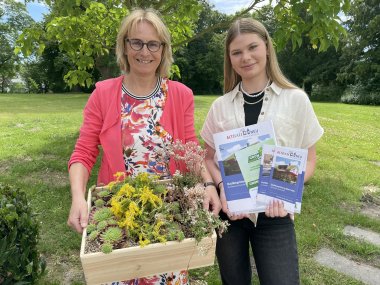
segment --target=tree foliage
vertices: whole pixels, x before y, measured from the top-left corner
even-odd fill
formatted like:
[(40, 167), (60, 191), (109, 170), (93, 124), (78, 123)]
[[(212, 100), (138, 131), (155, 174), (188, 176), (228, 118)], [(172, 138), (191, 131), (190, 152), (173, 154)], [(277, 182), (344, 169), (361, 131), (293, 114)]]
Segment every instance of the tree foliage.
[(339, 81), (345, 84), (359, 84), (369, 91), (380, 92), (380, 9), (380, 4), (378, 0), (356, 0), (352, 2), (352, 7), (348, 14), (348, 19), (346, 23), (349, 32), (349, 36), (343, 50), (342, 60), (345, 64), (342, 68), (338, 76)]
[[(225, 29), (236, 18), (258, 9), (258, 7), (265, 0), (255, 0), (245, 9), (232, 16), (226, 17), (202, 29), (196, 30), (199, 14), (206, 9), (205, 0), (136, 0), (123, 1), (109, 0), (95, 1), (87, 0), (47, 0), (43, 1), (50, 7), (51, 14), (47, 16), (43, 25), (26, 29), (19, 39), (17, 51), (21, 51), (26, 55), (37, 49), (41, 54), (44, 49), (46, 41), (56, 41), (61, 51), (65, 53), (76, 66), (64, 76), (69, 85), (92, 85), (93, 77), (90, 71), (95, 68), (102, 71), (103, 78), (108, 77), (107, 69), (101, 66), (102, 59), (109, 57), (113, 58), (116, 36), (120, 21), (125, 16), (135, 7), (152, 7), (161, 13), (171, 33), (174, 50), (181, 48), (190, 42), (212, 32)], [(347, 11), (349, 4), (349, 0), (276, 0), (270, 2), (274, 7), (274, 17), (279, 24), (274, 35), (275, 42), (278, 49), (283, 49), (288, 41), (292, 42), (293, 49), (301, 46), (303, 41), (307, 38), (312, 47), (321, 51), (325, 50), (331, 45), (337, 46), (340, 38), (346, 33), (339, 23), (339, 11)], [(215, 46), (218, 40), (218, 36), (211, 41)]]
[(339, 12), (348, 12), (350, 5), (350, 0), (307, 0), (303, 1), (295, 0), (277, 0), (274, 9), (274, 15), (278, 24), (277, 28), (274, 35), (278, 49), (284, 48), (289, 40), (292, 42), (293, 49), (302, 45), (304, 35), (307, 35), (313, 48), (317, 48), (321, 51), (325, 51), (331, 45), (337, 48), (341, 37), (346, 35), (346, 31), (340, 23), (341, 20), (339, 16)]
[(38, 93), (49, 92), (51, 91), (55, 93), (68, 91), (68, 87), (64, 81), (63, 76), (74, 67), (70, 60), (64, 52), (60, 52), (56, 42), (47, 42), (44, 50), (41, 55), (36, 55), (25, 60), (19, 72), (19, 73), (25, 84), (26, 90), (29, 93)]
[(204, 3), (204, 7), (199, 17), (195, 31), (196, 34), (202, 33), (202, 35), (194, 39), (188, 44), (180, 48), (175, 55), (175, 61), (181, 72), (181, 80), (192, 89), (195, 94), (218, 94), (222, 93), (223, 85), (223, 77), (224, 33), (227, 27), (217, 29), (213, 32), (201, 33), (210, 27), (214, 27), (217, 23), (226, 22), (227, 16), (218, 12), (213, 10), (209, 4)]
[[(311, 94), (313, 84), (324, 84), (336, 80), (336, 74), (338, 73), (341, 66), (339, 60), (341, 52), (340, 46), (337, 50), (332, 45), (325, 51), (321, 52), (317, 49), (313, 48), (312, 44), (307, 39), (307, 33), (302, 33), (301, 37), (302, 41), (301, 45), (295, 50), (291, 40), (287, 42), (283, 49), (280, 49), (277, 55), (282, 70), (289, 79), (298, 86), (303, 87), (308, 94)], [(260, 11), (254, 13), (253, 17), (263, 22), (272, 36), (278, 31), (281, 24), (275, 16), (274, 9), (269, 5), (263, 7)], [(302, 19), (308, 17), (305, 11), (300, 16)], [(339, 45), (341, 46), (342, 42), (340, 40)]]
[(72, 86), (77, 84), (90, 86), (93, 82), (93, 77), (90, 72), (94, 67), (103, 68), (102, 64), (104, 58), (114, 54), (115, 49), (116, 37), (121, 20), (125, 17), (134, 6), (145, 7), (153, 7), (161, 12), (165, 21), (171, 32), (173, 41), (181, 41), (192, 34), (194, 23), (199, 11), (198, 1), (192, 0), (174, 1), (126, 1), (122, 2), (113, 0), (93, 1), (61, 0), (59, 1), (45, 1), (51, 9), (51, 13), (47, 19), (44, 26), (36, 26), (25, 30), (19, 41), (20, 45), (19, 50), (28, 55), (35, 49), (44, 50), (46, 41), (56, 41), (59, 45), (60, 50), (65, 53), (76, 66), (65, 75), (65, 80)]
[[(336, 82), (338, 72), (342, 66), (342, 62), (340, 61), (342, 41), (340, 39), (338, 50), (331, 46), (326, 50), (322, 52), (314, 48), (308, 39), (307, 33), (302, 33), (302, 44), (295, 50), (291, 40), (287, 42), (283, 49), (279, 50), (277, 56), (282, 70), (287, 77), (294, 83), (305, 90), (310, 95), (314, 95), (310, 98), (314, 100), (338, 101), (344, 90), (344, 86)], [(275, 16), (274, 10), (272, 6), (268, 5), (254, 13), (253, 17), (263, 22), (271, 35), (275, 34), (281, 24)], [(299, 17), (304, 18), (308, 17), (305, 10)]]
[(0, 3), (0, 92), (4, 93), (6, 88), (10, 84), (10, 80), (16, 75), (17, 70), (20, 60), (20, 56), (15, 54), (14, 53), (15, 44), (21, 30), (30, 25), (33, 21), (27, 12), (23, 4), (12, 0), (5, 0)]

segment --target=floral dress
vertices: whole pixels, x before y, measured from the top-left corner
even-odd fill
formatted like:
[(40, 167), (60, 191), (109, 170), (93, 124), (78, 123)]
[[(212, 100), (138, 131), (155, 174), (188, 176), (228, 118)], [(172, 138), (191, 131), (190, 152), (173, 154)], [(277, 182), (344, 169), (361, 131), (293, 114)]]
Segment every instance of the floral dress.
[[(169, 158), (165, 154), (165, 145), (172, 142), (172, 136), (160, 126), (159, 121), (162, 115), (166, 101), (168, 88), (166, 79), (159, 78), (153, 93), (143, 97), (133, 95), (124, 85), (122, 86), (121, 107), (121, 122), (122, 134), (123, 156), (127, 175), (134, 176), (141, 172), (153, 173), (165, 177), (169, 175), (169, 169), (168, 164)], [(125, 281), (117, 281), (108, 283), (107, 285), (184, 285), (189, 284), (187, 271), (183, 271), (166, 273), (148, 277)]]
[(123, 156), (127, 175), (134, 176), (141, 172), (146, 172), (166, 176), (169, 174), (168, 164), (169, 158), (165, 156), (165, 145), (171, 143), (172, 139), (171, 135), (163, 129), (159, 122), (163, 112), (167, 95), (167, 79), (159, 79), (153, 92), (145, 97), (138, 97), (129, 92), (123, 84), (122, 88), (121, 107), (122, 134)]

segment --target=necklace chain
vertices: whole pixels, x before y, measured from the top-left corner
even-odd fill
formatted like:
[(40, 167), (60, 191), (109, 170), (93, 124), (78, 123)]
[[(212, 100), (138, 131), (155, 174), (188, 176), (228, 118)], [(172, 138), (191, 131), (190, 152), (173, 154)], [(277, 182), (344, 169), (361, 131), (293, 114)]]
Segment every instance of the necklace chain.
[(249, 105), (253, 105), (258, 103), (262, 101), (264, 97), (264, 96), (257, 101), (253, 102), (249, 102), (244, 99), (244, 102)]
[(240, 88), (243, 93), (247, 96), (251, 98), (255, 98), (258, 97), (263, 94), (265, 90), (270, 84), (270, 79), (268, 79), (268, 81), (266, 85), (263, 90), (262, 89), (259, 93), (255, 94), (250, 94), (243, 89), (242, 82), (240, 82)]

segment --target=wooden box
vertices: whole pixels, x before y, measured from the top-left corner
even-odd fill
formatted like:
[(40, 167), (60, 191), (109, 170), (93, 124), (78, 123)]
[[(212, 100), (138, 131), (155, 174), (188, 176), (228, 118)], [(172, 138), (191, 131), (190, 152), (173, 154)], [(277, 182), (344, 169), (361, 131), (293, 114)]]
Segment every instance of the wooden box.
[[(144, 277), (166, 272), (177, 271), (187, 269), (191, 269), (213, 265), (214, 263), (216, 243), (216, 236), (215, 231), (212, 237), (207, 237), (203, 239), (197, 244), (194, 238), (185, 239), (181, 242), (171, 241), (164, 244), (160, 243), (151, 244), (144, 247), (139, 246), (113, 250), (110, 254), (98, 253), (84, 253), (87, 231), (83, 230), (80, 257), (86, 281), (88, 285), (99, 284), (114, 281), (126, 280), (140, 277)], [(88, 198), (88, 205), (90, 210), (91, 198), (91, 191), (89, 191)]]

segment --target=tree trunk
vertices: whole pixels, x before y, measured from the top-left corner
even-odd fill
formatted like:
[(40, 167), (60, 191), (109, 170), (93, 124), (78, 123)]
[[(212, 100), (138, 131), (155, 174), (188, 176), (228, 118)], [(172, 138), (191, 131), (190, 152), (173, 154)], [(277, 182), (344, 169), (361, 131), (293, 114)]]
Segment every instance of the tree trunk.
[(5, 84), (5, 77), (3, 74), (1, 77), (2, 81), (1, 79), (1, 93), (4, 93), (4, 90), (5, 86), (4, 88)]

